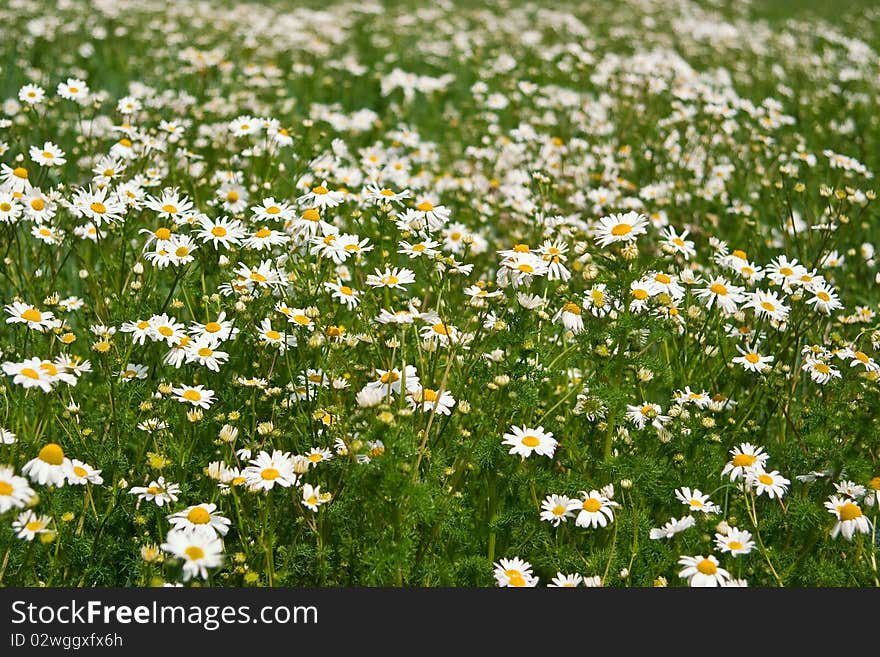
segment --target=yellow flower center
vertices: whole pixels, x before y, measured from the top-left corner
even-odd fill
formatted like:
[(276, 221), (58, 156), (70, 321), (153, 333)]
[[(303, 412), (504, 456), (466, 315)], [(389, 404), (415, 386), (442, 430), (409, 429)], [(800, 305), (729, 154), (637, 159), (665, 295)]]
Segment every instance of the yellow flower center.
[(40, 322), (42, 318), (41, 312), (33, 308), (29, 308), (21, 314), (22, 318), (30, 322)]
[(583, 510), (593, 513), (597, 512), (602, 506), (600, 501), (594, 498), (587, 498), (582, 505)]
[(314, 506), (318, 503), (318, 498), (314, 495), (312, 495), (306, 500), (307, 504)]
[(556, 505), (552, 510), (553, 515), (558, 516), (560, 516), (564, 515), (567, 509), (564, 506), (560, 505)]
[(306, 458), (313, 463), (317, 463), (323, 460), (324, 456), (320, 453), (311, 453), (313, 454), (309, 454)]
[(45, 206), (45, 202), (39, 198), (34, 198), (30, 204), (33, 210), (38, 211), (38, 212), (44, 210)]
[(632, 230), (632, 225), (625, 223), (621, 223), (614, 226), (611, 230), (611, 234), (615, 236), (623, 236), (629, 234)]
[(320, 220), (320, 214), (316, 209), (312, 208), (305, 210), (302, 214), (302, 219), (309, 221), (316, 222)]
[(747, 258), (747, 253), (741, 250), (734, 250), (732, 253), (733, 256), (739, 259), (743, 259), (743, 260)]
[(727, 288), (723, 284), (715, 283), (710, 286), (710, 291), (717, 295), (722, 296), (726, 296), (728, 293)]
[(195, 506), (186, 516), (187, 520), (194, 524), (207, 524), (210, 522), (211, 518), (210, 514), (203, 508), (199, 506)]
[(38, 380), (40, 377), (39, 373), (35, 370), (31, 368), (23, 368), (19, 373), (23, 375), (35, 380)]
[(525, 273), (529, 274), (534, 272), (534, 268), (530, 265), (526, 263), (522, 263), (517, 266), (517, 269), (522, 272)]
[(320, 195), (325, 195), (329, 193), (329, 190), (325, 187), (321, 185), (317, 186), (312, 189), (312, 193)]
[(732, 550), (739, 550), (743, 548), (743, 544), (741, 542), (737, 541), (731, 541), (728, 543), (728, 547)]
[(274, 215), (280, 213), (281, 209), (277, 206), (272, 205), (264, 210), (268, 214)]
[(38, 458), (42, 461), (51, 465), (58, 466), (64, 462), (65, 455), (61, 447), (55, 443), (49, 443), (42, 448), (39, 453)]
[(756, 461), (756, 457), (754, 455), (746, 454), (737, 454), (733, 459), (733, 465), (736, 467), (749, 467)]
[(395, 372), (391, 371), (387, 372), (380, 377), (381, 382), (386, 384), (395, 382), (399, 380), (400, 376)]
[(715, 575), (717, 571), (717, 567), (714, 562), (707, 558), (705, 558), (699, 562), (696, 566), (697, 570), (701, 573), (705, 575)]
[(193, 561), (197, 561), (204, 558), (205, 554), (202, 548), (195, 546), (188, 546), (184, 552), (189, 559)]
[(192, 389), (188, 389), (182, 393), (183, 398), (190, 401), (197, 401), (201, 400), (201, 395), (198, 390)]
[(269, 329), (271, 330), (266, 331), (265, 336), (272, 340), (277, 340), (281, 338), (281, 334), (279, 332)]
[(822, 374), (828, 374), (830, 371), (830, 367), (824, 363), (819, 362), (814, 365), (814, 369), (818, 372)]
[(774, 481), (772, 477), (762, 472), (758, 477), (759, 482), (766, 486), (773, 485)]
[(43, 523), (39, 521), (30, 521), (24, 526), (27, 530), (32, 532), (36, 532), (40, 530), (44, 527)]
[(12, 172), (14, 176), (23, 179), (28, 179), (28, 172), (25, 168), (21, 167), (17, 167)]
[(297, 324), (305, 326), (310, 324), (311, 322), (310, 318), (301, 314), (293, 315), (293, 319)]
[(449, 336), (451, 330), (444, 324), (436, 324), (431, 328), (434, 332), (440, 335)]
[(251, 280), (253, 280), (259, 282), (266, 282), (267, 280), (266, 276), (265, 276), (258, 272), (251, 272), (250, 276)]
[(530, 435), (522, 436), (521, 443), (526, 446), (532, 448), (539, 446), (540, 440), (536, 436)]
[(399, 278), (393, 275), (389, 275), (382, 278), (382, 282), (387, 285), (395, 285), (399, 283)]
[(510, 586), (515, 587), (525, 587), (526, 583), (520, 571), (516, 570), (508, 570), (504, 572), (508, 578)]
[(689, 503), (692, 507), (698, 508), (702, 508), (704, 505), (701, 501), (696, 499), (692, 499)]
[(529, 245), (520, 243), (515, 245), (512, 250), (516, 253), (529, 253), (530, 249)]
[(426, 388), (422, 390), (422, 397), (423, 401), (432, 402), (437, 401), (438, 397), (437, 392), (431, 389)]
[(745, 355), (745, 359), (749, 362), (753, 364), (757, 364), (760, 360), (760, 356), (756, 353), (755, 352), (751, 352)]
[(270, 467), (262, 470), (261, 475), (261, 479), (268, 481), (272, 481), (280, 477), (280, 472), (274, 468)]
[(41, 369), (51, 376), (56, 376), (58, 373), (58, 369), (53, 363), (49, 362), (43, 362), (40, 366)]
[(220, 237), (225, 237), (228, 233), (227, 229), (222, 226), (215, 226), (210, 231), (213, 236)]
[(173, 333), (173, 329), (167, 326), (162, 326), (157, 329), (158, 333), (166, 337), (170, 337)]
[(235, 190), (231, 190), (226, 193), (226, 198), (228, 202), (233, 203), (237, 202), (239, 199), (239, 194)]
[(210, 357), (214, 352), (212, 349), (205, 347), (198, 349), (198, 355), (202, 357)]
[(821, 300), (827, 303), (830, 299), (830, 294), (829, 296), (826, 292), (819, 290), (816, 294), (817, 297)]
[(0, 496), (11, 496), (14, 490), (12, 485), (5, 481), (0, 481)]
[(90, 205), (90, 209), (97, 214), (101, 214), (106, 213), (106, 206), (99, 202), (94, 202)]
[(210, 322), (205, 325), (205, 330), (210, 333), (214, 333), (219, 332), (222, 328), (220, 324), (216, 322)]
[(774, 312), (775, 310), (775, 306), (769, 302), (765, 301), (761, 303), (761, 307), (765, 310), (769, 312)]
[(839, 515), (841, 521), (848, 521), (856, 519), (862, 516), (861, 509), (855, 504), (851, 502), (847, 502), (837, 508)]
[(634, 297), (638, 300), (645, 300), (649, 296), (647, 291), (643, 289), (634, 289), (631, 293), (633, 297)]
[(396, 195), (395, 194), (395, 192), (391, 190), (386, 188), (387, 189), (382, 189), (379, 193), (384, 196), (388, 197)]
[(12, 210), (12, 206), (10, 203), (6, 202), (2, 202), (1, 204), (0, 202), (0, 211), (4, 212), (8, 212)]
[(794, 272), (791, 268), (785, 267), (783, 267), (779, 269), (779, 273), (787, 277), (792, 276)]
[(175, 252), (176, 257), (182, 257), (180, 258), (187, 256), (189, 253), (189, 248), (185, 246), (182, 245), (177, 248)]
[(655, 275), (654, 279), (658, 282), (665, 285), (671, 283), (671, 277), (663, 273), (659, 273)]
[(421, 201), (415, 208), (420, 211), (425, 213), (433, 211), (434, 207), (433, 204), (428, 201)]
[(854, 352), (854, 357), (861, 362), (867, 364), (870, 360), (866, 353), (859, 351)]
[(581, 308), (576, 304), (572, 302), (567, 302), (563, 307), (563, 311), (569, 313), (577, 315), (581, 315)]

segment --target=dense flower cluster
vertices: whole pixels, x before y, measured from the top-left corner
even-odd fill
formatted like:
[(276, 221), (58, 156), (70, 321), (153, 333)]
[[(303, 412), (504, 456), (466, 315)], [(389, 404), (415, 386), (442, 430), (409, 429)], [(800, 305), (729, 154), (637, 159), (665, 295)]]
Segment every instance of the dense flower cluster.
[[(0, 21), (18, 37), (4, 45), (3, 74), (15, 90), (0, 101), (0, 297), (5, 321), (0, 324), (0, 537), (9, 547), (0, 580), (17, 584), (152, 584), (198, 580), (231, 585), (492, 585), (505, 587), (651, 585), (863, 585), (875, 582), (880, 488), (876, 408), (880, 399), (876, 175), (880, 134), (875, 107), (880, 57), (869, 44), (820, 19), (773, 26), (754, 17), (750, 3), (722, 10), (685, 3), (505, 3), (496, 10), (435, 3), (408, 9), (342, 2), (317, 11), (252, 4), (65, 0), (52, 14), (20, 1), (0, 8)], [(861, 34), (880, 34), (880, 13), (860, 22)]]

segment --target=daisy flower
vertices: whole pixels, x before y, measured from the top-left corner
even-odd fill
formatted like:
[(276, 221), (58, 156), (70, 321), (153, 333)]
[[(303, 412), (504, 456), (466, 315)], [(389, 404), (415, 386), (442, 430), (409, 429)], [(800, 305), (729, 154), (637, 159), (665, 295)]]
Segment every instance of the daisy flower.
[(680, 556), (678, 563), (685, 568), (679, 572), (679, 577), (686, 579), (690, 587), (715, 587), (722, 586), (731, 579), (728, 571), (720, 567), (719, 562), (714, 555), (706, 556), (698, 555), (696, 556)]
[(247, 236), (247, 231), (240, 221), (235, 219), (230, 219), (224, 216), (212, 219), (203, 214), (199, 220), (199, 229), (193, 233), (204, 243), (210, 243), (215, 247), (222, 247), (228, 249), (241, 243)]
[(272, 490), (276, 484), (285, 488), (298, 484), (298, 478), (293, 469), (293, 465), (290, 453), (274, 450), (271, 454), (265, 451), (261, 451), (242, 472), (248, 487), (255, 491), (265, 491)]
[(880, 365), (874, 359), (863, 352), (857, 350), (852, 352), (852, 359), (850, 363), (850, 367), (862, 366), (867, 372), (880, 372)]
[(592, 490), (588, 492), (584, 491), (580, 491), (582, 497), (578, 505), (579, 511), (575, 521), (576, 526), (581, 527), (589, 527), (596, 528), (600, 526), (603, 527), (614, 521), (614, 517), (613, 508), (619, 506), (618, 503), (610, 499), (600, 491)]
[(786, 494), (790, 481), (780, 475), (778, 471), (766, 472), (754, 466), (746, 470), (745, 482), (748, 487), (754, 488), (757, 495), (767, 494), (771, 499), (776, 498), (781, 498)]
[(49, 526), (51, 522), (51, 517), (47, 515), (37, 515), (33, 510), (27, 510), (18, 515), (12, 524), (12, 529), (16, 532), (16, 536), (25, 540), (32, 541), (36, 535), (50, 532)]
[(317, 512), (320, 506), (330, 501), (331, 497), (330, 493), (320, 493), (320, 486), (313, 487), (311, 484), (305, 483), (302, 489), (302, 496), (301, 503), (312, 511)]
[(563, 574), (562, 572), (558, 572), (556, 576), (552, 578), (551, 583), (547, 585), (547, 587), (556, 588), (574, 588), (580, 586), (583, 582), (583, 576), (577, 573), (571, 574)]
[(377, 267), (374, 271), (374, 274), (368, 275), (366, 279), (367, 284), (375, 288), (386, 287), (394, 289), (405, 289), (404, 286), (415, 282), (415, 276), (413, 271), (407, 268), (387, 267), (381, 272)]
[(434, 412), (441, 415), (450, 415), (452, 409), (455, 405), (456, 401), (448, 391), (444, 390), (441, 392), (437, 390), (423, 387), (419, 387), (408, 394), (408, 402), (413, 409), (420, 407), (423, 412)]
[(327, 182), (325, 179), (321, 184), (311, 188), (310, 191), (296, 199), (297, 203), (303, 206), (320, 209), (338, 206), (344, 199), (344, 194), (339, 191), (332, 191), (327, 186)]
[(747, 554), (755, 547), (755, 543), (752, 539), (752, 533), (733, 527), (728, 530), (726, 534), (719, 532), (715, 533), (715, 544), (717, 549), (724, 553), (729, 553), (734, 557)]
[(711, 309), (713, 305), (722, 309), (725, 313), (730, 314), (736, 312), (738, 305), (745, 299), (744, 288), (734, 285), (722, 277), (716, 277), (711, 279), (706, 288), (697, 288), (695, 291), (696, 296), (703, 301), (707, 308)]
[(71, 470), (68, 476), (68, 483), (72, 485), (84, 485), (88, 483), (99, 485), (103, 484), (103, 479), (101, 476), (101, 471), (86, 463), (77, 459), (71, 459)]
[(510, 446), (509, 454), (518, 454), (524, 459), (535, 453), (542, 456), (552, 457), (558, 444), (551, 432), (545, 432), (542, 426), (535, 428), (529, 428), (524, 425), (522, 427), (512, 426), (510, 432), (504, 434), (502, 444)]
[(36, 483), (43, 485), (50, 485), (58, 487), (63, 487), (67, 479), (72, 473), (72, 462), (65, 454), (61, 446), (55, 443), (48, 443), (40, 449), (37, 457), (27, 462), (21, 472)]
[(662, 429), (664, 424), (670, 421), (672, 417), (662, 414), (662, 409), (660, 405), (653, 403), (649, 403), (645, 401), (640, 405), (627, 405), (627, 410), (625, 417), (636, 426), (639, 430), (643, 430), (649, 421), (657, 429)]
[(657, 540), (665, 538), (671, 538), (677, 534), (695, 525), (696, 521), (694, 517), (690, 515), (686, 515), (679, 519), (674, 517), (661, 527), (651, 529), (649, 535), (650, 539)]
[(531, 564), (517, 557), (510, 559), (501, 558), (493, 564), (494, 568), (494, 576), (499, 587), (533, 587), (537, 586), (539, 578), (533, 575)]
[(813, 306), (821, 313), (828, 316), (832, 311), (843, 308), (843, 304), (840, 302), (835, 290), (829, 286), (821, 285), (812, 290), (813, 296), (807, 299), (806, 303)]
[(90, 90), (85, 81), (77, 78), (68, 78), (66, 81), (58, 84), (56, 91), (58, 95), (65, 99), (72, 100), (82, 105), (87, 102)]
[(693, 491), (688, 487), (682, 487), (674, 491), (677, 498), (692, 511), (699, 511), (707, 514), (712, 513), (720, 513), (720, 508), (709, 499), (709, 495), (703, 493), (698, 489), (693, 489)]
[(218, 505), (211, 503), (204, 503), (191, 506), (179, 512), (169, 515), (168, 520), (176, 531), (191, 531), (200, 528), (210, 528), (221, 536), (226, 534), (229, 530), (231, 523), (229, 519), (215, 512)]
[(721, 473), (721, 477), (728, 476), (732, 482), (745, 477), (747, 471), (751, 468), (763, 470), (769, 456), (761, 447), (754, 446), (749, 443), (742, 443), (737, 447), (731, 449), (729, 453), (733, 457), (724, 467)]
[(206, 579), (208, 575), (207, 569), (221, 566), (223, 562), (223, 543), (214, 530), (206, 527), (202, 526), (189, 531), (170, 530), (165, 541), (160, 548), (175, 557), (183, 560), (183, 580), (187, 581), (196, 576)]
[(164, 478), (160, 476), (157, 480), (151, 481), (149, 485), (145, 487), (136, 486), (129, 489), (129, 494), (138, 495), (139, 499), (138, 504), (142, 501), (154, 502), (159, 508), (163, 507), (166, 503), (170, 504), (177, 501), (180, 491), (180, 484), (166, 482)]
[(831, 537), (836, 539), (841, 532), (846, 539), (851, 541), (855, 533), (869, 534), (872, 529), (872, 524), (855, 501), (848, 498), (832, 495), (825, 503), (826, 509), (836, 517), (837, 521), (830, 533)]
[(24, 508), (34, 496), (35, 492), (29, 485), (26, 479), (23, 477), (15, 475), (13, 468), (10, 466), (0, 466), (0, 515), (12, 508)]
[(550, 522), (557, 528), (561, 522), (566, 522), (568, 518), (573, 516), (573, 510), (581, 508), (581, 503), (579, 500), (570, 498), (564, 495), (559, 495), (551, 494), (544, 499), (541, 505), (540, 520)]
[(203, 385), (192, 386), (184, 385), (183, 386), (172, 388), (172, 392), (176, 395), (175, 399), (180, 402), (187, 403), (200, 408), (209, 409), (214, 400), (214, 391), (209, 389), (205, 389)]
[(48, 329), (54, 328), (57, 324), (57, 320), (55, 320), (53, 313), (42, 311), (32, 305), (17, 301), (12, 301), (14, 302), (4, 307), (9, 316), (6, 320), (6, 324), (19, 323), (23, 323), (29, 328), (42, 332)]
[(735, 364), (741, 364), (746, 371), (759, 373), (772, 368), (771, 364), (774, 360), (774, 356), (763, 356), (754, 350), (745, 351), (739, 345), (735, 345), (736, 349), (742, 355), (732, 358), (731, 362)]
[(50, 167), (55, 166), (61, 166), (67, 162), (64, 151), (52, 142), (46, 141), (41, 148), (37, 146), (31, 146), (29, 150), (29, 155), (33, 161), (42, 166)]
[(648, 221), (647, 217), (634, 211), (623, 214), (613, 214), (598, 219), (598, 225), (593, 228), (592, 235), (597, 244), (602, 247), (618, 242), (631, 242), (636, 240), (638, 236), (647, 232)]
[(686, 261), (696, 255), (693, 241), (685, 239), (689, 234), (689, 230), (685, 230), (679, 235), (672, 226), (667, 226), (662, 233), (662, 246), (663, 250), (669, 253), (682, 255)]
[(338, 300), (345, 305), (350, 310), (355, 308), (360, 302), (360, 292), (339, 281), (335, 283), (327, 282), (323, 284), (326, 289), (332, 292), (332, 297)]
[(813, 381), (822, 385), (826, 384), (833, 378), (841, 378), (841, 372), (821, 359), (808, 356), (800, 369), (809, 372), (810, 376)]
[(332, 453), (329, 449), (317, 447), (313, 447), (303, 456), (309, 463), (311, 467), (317, 466), (317, 464), (332, 459)]

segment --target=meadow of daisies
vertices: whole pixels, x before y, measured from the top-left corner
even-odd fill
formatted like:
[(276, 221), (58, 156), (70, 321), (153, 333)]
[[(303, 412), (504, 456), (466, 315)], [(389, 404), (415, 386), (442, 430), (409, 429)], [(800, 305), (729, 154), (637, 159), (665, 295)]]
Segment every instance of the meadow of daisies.
[(0, 586), (878, 586), (880, 363), (877, 172), (880, 167), (880, 9), (852, 1), (835, 14), (764, 12), (757, 1), (420, 3), (177, 2), (154, 0), (10, 0), (0, 12), (0, 167)]

